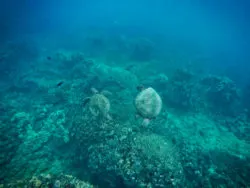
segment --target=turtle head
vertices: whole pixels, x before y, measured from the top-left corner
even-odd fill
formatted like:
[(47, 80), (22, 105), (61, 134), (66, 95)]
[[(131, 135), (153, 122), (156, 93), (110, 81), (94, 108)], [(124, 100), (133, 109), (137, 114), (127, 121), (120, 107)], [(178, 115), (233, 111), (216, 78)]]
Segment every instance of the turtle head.
[(90, 98), (91, 97), (85, 97), (87, 98), (83, 99), (82, 105), (83, 105), (84, 108), (88, 102), (89, 104)]
[(92, 87), (91, 89), (90, 89), (93, 94), (97, 94), (98, 92), (98, 90), (97, 89)]
[(141, 84), (137, 86), (136, 89), (140, 92), (144, 90), (146, 88)]

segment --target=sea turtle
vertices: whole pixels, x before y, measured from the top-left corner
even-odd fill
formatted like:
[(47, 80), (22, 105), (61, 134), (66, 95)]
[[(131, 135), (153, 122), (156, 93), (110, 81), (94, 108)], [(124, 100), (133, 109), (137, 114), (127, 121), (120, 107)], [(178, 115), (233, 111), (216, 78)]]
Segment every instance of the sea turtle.
[(143, 118), (143, 120), (142, 125), (146, 126), (149, 124), (150, 120), (155, 118), (160, 112), (162, 108), (162, 100), (158, 93), (152, 88), (151, 87), (147, 88), (141, 86), (137, 88), (140, 92), (135, 99), (135, 106), (137, 110), (137, 114)]
[(89, 109), (92, 115), (94, 115), (94, 116), (106, 119), (111, 120), (111, 116), (109, 115), (110, 105), (109, 99), (104, 95), (109, 95), (111, 94), (107, 91), (98, 92), (98, 90), (94, 88), (91, 88), (91, 92), (94, 94), (90, 97), (88, 97), (83, 100), (83, 105), (85, 106), (88, 102)]

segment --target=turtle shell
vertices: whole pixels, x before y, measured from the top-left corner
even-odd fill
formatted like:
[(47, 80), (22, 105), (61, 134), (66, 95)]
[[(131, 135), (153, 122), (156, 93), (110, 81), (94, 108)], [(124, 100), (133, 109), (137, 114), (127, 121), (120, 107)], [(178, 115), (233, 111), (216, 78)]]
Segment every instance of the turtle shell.
[(143, 118), (148, 118), (150, 119), (155, 117), (160, 113), (162, 106), (162, 102), (161, 98), (158, 94), (152, 87), (145, 89), (138, 94), (135, 100), (135, 105), (138, 112)]
[(101, 116), (105, 117), (107, 116), (110, 109), (110, 103), (108, 99), (104, 95), (100, 94), (95, 94), (90, 98), (89, 105), (89, 109), (91, 113), (95, 116)]

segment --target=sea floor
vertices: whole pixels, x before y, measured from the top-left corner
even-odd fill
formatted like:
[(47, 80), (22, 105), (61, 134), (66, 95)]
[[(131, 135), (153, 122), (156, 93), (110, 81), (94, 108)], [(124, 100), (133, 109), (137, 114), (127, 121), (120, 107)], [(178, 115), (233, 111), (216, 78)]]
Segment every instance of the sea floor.
[[(83, 53), (82, 50), (48, 49), (44, 47), (35, 48), (29, 43), (12, 43), (1, 47), (0, 58), (1, 63), (0, 96), (0, 187), (74, 187), (226, 187), (250, 187), (250, 125), (248, 109), (244, 106), (245, 100), (238, 92), (245, 93), (229, 77), (200, 73), (181, 67), (166, 71), (159, 67), (161, 60), (157, 59), (139, 59), (141, 52), (133, 51), (133, 58), (120, 55), (118, 51), (113, 50), (109, 53)], [(143, 117), (137, 116), (134, 100), (139, 91), (135, 88), (140, 85), (147, 87), (153, 87), (162, 98), (163, 106), (160, 115), (150, 121), (148, 126), (142, 126)], [(91, 88), (95, 88), (102, 95), (107, 97), (110, 103), (110, 108), (107, 112), (111, 118), (103, 117), (97, 108), (96, 114), (91, 111), (89, 104), (84, 102), (88, 97), (92, 98), (95, 94), (91, 93)]]

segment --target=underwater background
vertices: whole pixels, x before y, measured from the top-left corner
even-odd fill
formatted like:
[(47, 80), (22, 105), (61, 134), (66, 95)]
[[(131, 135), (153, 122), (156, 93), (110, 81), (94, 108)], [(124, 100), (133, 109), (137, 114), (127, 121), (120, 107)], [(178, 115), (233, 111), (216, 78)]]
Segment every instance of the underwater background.
[[(69, 1), (1, 0), (0, 5), (0, 187), (75, 187), (79, 188), (96, 187), (102, 188), (111, 187), (128, 188), (132, 187), (153, 188), (169, 187), (240, 188), (250, 187), (250, 25), (250, 2), (242, 0), (236, 1), (230, 0), (212, 1), (184, 0), (129, 0), (125, 1), (105, 0), (75, 0)], [(152, 95), (139, 107), (137, 101), (139, 95), (146, 94), (150, 86), (156, 91), (161, 100)], [(146, 106), (149, 114), (161, 108), (161, 112), (149, 117), (142, 113), (140, 108)], [(142, 123), (146, 120), (148, 125)]]

